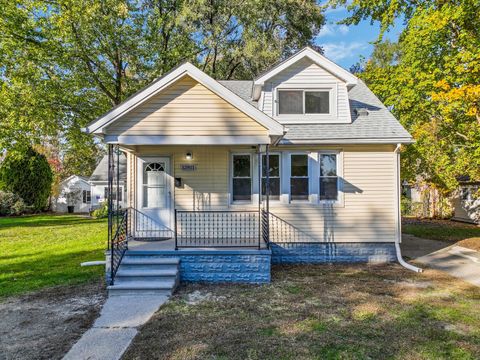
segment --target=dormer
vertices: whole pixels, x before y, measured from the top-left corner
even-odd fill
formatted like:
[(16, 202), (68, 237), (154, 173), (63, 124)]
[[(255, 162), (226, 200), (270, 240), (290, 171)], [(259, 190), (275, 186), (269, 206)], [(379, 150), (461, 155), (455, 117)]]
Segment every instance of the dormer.
[(355, 76), (312, 49), (307, 47), (260, 76), (254, 81), (253, 100), (258, 101), (259, 109), (276, 120), (283, 124), (342, 123), (352, 123), (348, 96), (348, 90), (356, 85), (358, 80)]

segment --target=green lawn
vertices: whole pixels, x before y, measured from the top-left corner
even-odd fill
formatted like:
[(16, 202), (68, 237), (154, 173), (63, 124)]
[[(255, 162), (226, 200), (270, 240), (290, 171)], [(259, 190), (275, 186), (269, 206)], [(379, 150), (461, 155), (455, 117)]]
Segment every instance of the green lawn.
[(21, 217), (0, 218), (0, 298), (8, 296), (21, 294), (49, 286), (75, 284), (89, 281), (102, 276), (104, 271), (103, 266), (87, 267), (80, 267), (80, 262), (95, 260), (103, 260), (107, 233), (106, 219), (96, 220), (74, 215), (37, 215)]
[(459, 242), (459, 245), (465, 246), (476, 250), (480, 250), (480, 226), (447, 220), (418, 219), (412, 218), (404, 218), (402, 222), (402, 232), (408, 234), (427, 239), (439, 240), (447, 242), (455, 243)]

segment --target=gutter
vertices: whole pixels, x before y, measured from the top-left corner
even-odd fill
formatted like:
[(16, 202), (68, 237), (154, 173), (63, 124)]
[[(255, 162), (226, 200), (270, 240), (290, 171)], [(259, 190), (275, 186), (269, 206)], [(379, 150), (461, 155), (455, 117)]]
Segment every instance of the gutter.
[(402, 230), (401, 227), (401, 212), (400, 205), (401, 195), (400, 172), (400, 151), (401, 143), (398, 143), (394, 151), (396, 158), (396, 202), (395, 200), (397, 210), (396, 223), (395, 246), (397, 259), (400, 265), (407, 269), (418, 273), (423, 272), (423, 269), (412, 265), (406, 262), (403, 258), (401, 252), (400, 246)]

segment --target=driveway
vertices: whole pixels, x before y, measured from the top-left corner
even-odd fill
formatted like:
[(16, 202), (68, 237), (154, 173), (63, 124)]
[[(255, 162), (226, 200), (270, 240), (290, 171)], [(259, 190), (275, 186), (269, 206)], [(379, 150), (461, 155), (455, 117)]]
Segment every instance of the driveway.
[(459, 246), (440, 241), (419, 238), (408, 234), (403, 234), (402, 239), (402, 253), (405, 258), (414, 260), (419, 263), (424, 264), (432, 268), (444, 271), (453, 276), (461, 279), (480, 287), (480, 253), (476, 251)]

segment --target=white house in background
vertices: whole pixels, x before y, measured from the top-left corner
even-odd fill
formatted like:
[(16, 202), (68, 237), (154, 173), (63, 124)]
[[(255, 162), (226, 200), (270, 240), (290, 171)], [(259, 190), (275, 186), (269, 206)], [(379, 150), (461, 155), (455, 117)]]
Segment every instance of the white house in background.
[(459, 187), (456, 193), (452, 199), (452, 204), (454, 208), (454, 215), (452, 220), (476, 224), (480, 225), (480, 198), (476, 195), (480, 187), (480, 181), (472, 181), (469, 176), (464, 176), (459, 179)]
[(53, 210), (56, 212), (64, 213), (68, 212), (68, 194), (76, 193), (76, 196), (71, 196), (73, 198), (74, 213), (88, 213), (91, 205), (91, 192), (90, 185), (88, 178), (76, 175), (72, 175), (64, 180), (60, 184), (59, 195), (53, 202)]
[[(92, 174), (89, 179), (92, 197), (91, 208), (97, 210), (107, 198), (108, 188), (108, 155), (105, 155), (101, 160)], [(125, 155), (121, 153), (119, 161), (120, 183), (120, 193), (119, 202), (121, 207), (125, 208), (126, 204), (125, 200), (126, 198), (126, 179), (127, 177), (126, 172), (127, 160)], [(113, 200), (116, 201), (116, 193), (114, 193)]]

